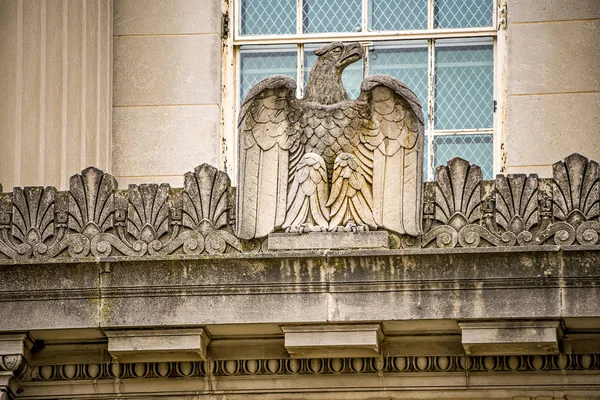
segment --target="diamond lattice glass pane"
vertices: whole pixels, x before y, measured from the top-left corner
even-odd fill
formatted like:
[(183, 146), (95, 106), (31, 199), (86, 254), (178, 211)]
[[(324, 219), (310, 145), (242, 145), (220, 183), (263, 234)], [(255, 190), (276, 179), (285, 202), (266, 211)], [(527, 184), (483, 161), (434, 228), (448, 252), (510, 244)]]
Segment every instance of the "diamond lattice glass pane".
[(241, 0), (241, 35), (284, 34), (296, 33), (296, 1), (292, 0)]
[(435, 0), (434, 13), (434, 28), (459, 28), (492, 26), (492, 14), (493, 0)]
[(427, 29), (427, 17), (428, 9), (427, 0), (373, 0), (369, 2), (369, 29), (377, 31), (414, 30)]
[[(358, 61), (345, 68), (342, 77), (342, 81), (348, 94), (352, 99), (356, 99), (360, 93), (360, 87), (363, 78), (362, 73), (363, 66), (362, 61)], [(317, 56), (312, 52), (322, 46), (324, 44), (305, 45), (304, 62), (304, 92), (306, 92), (306, 86), (308, 82), (310, 71), (317, 58)]]
[(446, 164), (451, 159), (455, 157), (460, 157), (470, 162), (481, 167), (484, 179), (493, 179), (493, 134), (465, 134), (463, 135), (451, 135), (435, 136), (434, 141), (434, 163), (435, 167)]
[(303, 5), (303, 33), (352, 32), (361, 31), (361, 0), (304, 0)]
[(436, 41), (435, 66), (435, 128), (444, 130), (449, 129), (485, 129), (492, 128), (493, 118), (493, 47), (491, 40), (479, 41), (468, 44), (451, 39)]
[(428, 49), (426, 41), (405, 41), (407, 42), (383, 43), (375, 42), (369, 50), (369, 74), (385, 74), (393, 76), (397, 78), (409, 87), (417, 96), (423, 108), (425, 125), (427, 130), (428, 88)]
[(268, 76), (276, 74), (281, 74), (289, 76), (296, 80), (297, 47), (295, 46), (285, 48), (269, 46), (263, 46), (259, 48), (242, 48), (240, 52), (241, 63), (240, 74), (240, 87), (241, 101), (256, 83)]

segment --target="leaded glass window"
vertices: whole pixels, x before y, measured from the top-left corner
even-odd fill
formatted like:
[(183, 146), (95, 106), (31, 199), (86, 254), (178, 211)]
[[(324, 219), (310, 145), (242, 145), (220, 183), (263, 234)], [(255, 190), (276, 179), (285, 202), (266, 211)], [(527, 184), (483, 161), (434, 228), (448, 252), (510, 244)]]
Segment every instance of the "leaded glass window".
[(323, 44), (333, 41), (360, 41), (365, 48), (365, 56), (362, 63), (354, 63), (344, 71), (343, 82), (351, 98), (356, 98), (360, 92), (360, 84), (366, 76), (374, 74), (389, 74), (401, 80), (415, 92), (423, 107), (426, 129), (424, 159), (426, 179), (433, 179), (435, 168), (458, 156), (481, 166), (485, 178), (492, 178), (494, 171), (494, 65), (497, 58), (495, 44), (496, 34), (494, 0), (237, 0), (231, 4), (235, 28), (230, 43), (235, 56), (234, 63), (237, 86), (235, 106), (260, 79), (273, 74), (285, 74), (295, 79), (298, 85), (297, 96), (303, 96), (310, 70), (317, 57), (312, 52)]

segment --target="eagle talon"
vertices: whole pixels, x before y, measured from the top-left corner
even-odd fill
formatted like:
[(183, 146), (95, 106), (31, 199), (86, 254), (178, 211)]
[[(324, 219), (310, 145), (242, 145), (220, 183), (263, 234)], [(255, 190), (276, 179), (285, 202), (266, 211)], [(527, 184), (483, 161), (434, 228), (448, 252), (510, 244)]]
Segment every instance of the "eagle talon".
[(336, 226), (329, 229), (330, 232), (350, 232), (354, 233), (365, 232), (369, 231), (369, 226), (367, 225), (358, 225), (354, 223), (350, 222), (351, 223), (348, 223), (344, 226)]
[(323, 232), (327, 230), (327, 228), (325, 227), (312, 225), (312, 224), (305, 223), (303, 224), (298, 225), (294, 226), (291, 226), (285, 229), (286, 234), (287, 233), (292, 233), (303, 234), (311, 232)]

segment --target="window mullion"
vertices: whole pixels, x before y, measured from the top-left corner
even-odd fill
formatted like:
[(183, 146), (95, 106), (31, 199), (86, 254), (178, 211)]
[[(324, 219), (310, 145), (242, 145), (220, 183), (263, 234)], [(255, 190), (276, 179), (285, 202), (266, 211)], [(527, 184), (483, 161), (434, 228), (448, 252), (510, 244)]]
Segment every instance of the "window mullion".
[(435, 132), (436, 136), (442, 136), (465, 135), (472, 135), (489, 134), (493, 134), (493, 129), (464, 129), (442, 130), (436, 130)]
[(429, 178), (434, 178), (434, 148), (433, 144), (434, 140), (435, 108), (435, 39), (428, 39), (428, 61), (429, 59), (428, 68), (428, 128), (427, 132), (428, 136), (428, 161)]
[(301, 35), (303, 32), (303, 4), (304, 0), (297, 0), (297, 9), (296, 30), (296, 34)]
[(300, 43), (297, 48), (297, 85), (296, 96), (301, 99), (304, 95), (304, 44)]
[(241, 26), (242, 22), (241, 13), (241, 4), (242, 0), (238, 0), (233, 2), (233, 14), (232, 16), (234, 20), (233, 23), (233, 32), (232, 34), (234, 42), (240, 35), (241, 37)]
[(369, 65), (370, 49), (371, 45), (363, 45), (364, 51), (363, 64), (363, 68), (362, 75), (363, 81), (369, 74)]
[(428, 0), (428, 16), (427, 27), (430, 31), (434, 29), (434, 1), (436, 0)]
[(493, 97), (495, 104), (495, 110), (493, 114), (493, 132), (494, 136), (493, 155), (494, 174), (502, 173), (504, 168), (501, 145), (504, 141), (503, 132), (504, 95), (503, 84), (503, 76), (504, 70), (503, 59), (501, 55), (505, 54), (505, 32), (501, 32), (498, 37), (494, 38), (494, 49), (493, 88)]
[(369, 9), (369, 1), (371, 0), (362, 0), (362, 17), (361, 28), (362, 32), (368, 32), (368, 25), (369, 17), (368, 19)]

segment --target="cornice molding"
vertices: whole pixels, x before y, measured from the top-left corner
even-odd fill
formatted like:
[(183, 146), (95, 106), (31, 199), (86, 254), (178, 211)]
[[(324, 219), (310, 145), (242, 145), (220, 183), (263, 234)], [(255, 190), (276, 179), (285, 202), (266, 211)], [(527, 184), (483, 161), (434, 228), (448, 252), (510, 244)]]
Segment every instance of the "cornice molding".
[(408, 356), (365, 358), (336, 358), (221, 360), (171, 362), (155, 362), (119, 363), (111, 361), (101, 364), (77, 364), (36, 366), (26, 381), (41, 382), (58, 381), (121, 379), (139, 379), (235, 376), (283, 375), (287, 376), (312, 375), (404, 374), (457, 373), (532, 372), (544, 372), (600, 371), (600, 354), (592, 354), (562, 355), (510, 356)]

